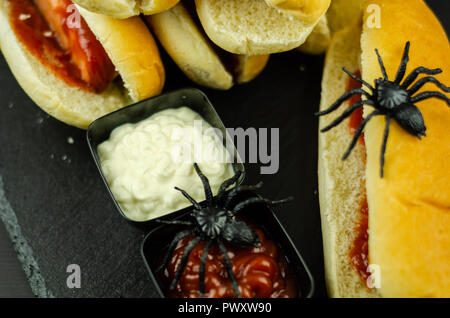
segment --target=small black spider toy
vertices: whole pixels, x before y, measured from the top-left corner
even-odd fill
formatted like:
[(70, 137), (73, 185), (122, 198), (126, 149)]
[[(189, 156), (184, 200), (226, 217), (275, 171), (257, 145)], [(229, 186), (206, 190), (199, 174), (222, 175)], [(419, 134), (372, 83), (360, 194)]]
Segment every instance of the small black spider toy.
[(365, 126), (373, 117), (381, 115), (385, 116), (386, 121), (383, 141), (381, 150), (380, 167), (380, 175), (383, 179), (386, 146), (389, 132), (391, 118), (395, 119), (400, 126), (411, 134), (420, 138), (425, 135), (426, 129), (423, 117), (421, 111), (413, 104), (434, 97), (445, 101), (450, 107), (450, 100), (445, 94), (435, 91), (431, 91), (423, 92), (414, 96), (426, 83), (433, 83), (445, 92), (450, 92), (450, 88), (439, 82), (435, 77), (431, 76), (424, 77), (414, 83), (420, 74), (431, 75), (436, 75), (442, 73), (442, 69), (430, 69), (423, 67), (417, 67), (404, 79), (409, 58), (409, 54), (410, 42), (407, 42), (404, 51), (402, 59), (394, 81), (389, 80), (383, 61), (377, 49), (375, 49), (381, 69), (383, 77), (375, 80), (375, 87), (350, 72), (344, 66), (343, 70), (352, 78), (368, 88), (371, 92), (371, 94), (362, 89), (354, 89), (347, 92), (326, 110), (315, 114), (318, 116), (329, 114), (339, 108), (342, 103), (349, 99), (354, 95), (359, 94), (365, 96), (366, 99), (353, 104), (330, 124), (321, 130), (321, 132), (326, 132), (337, 126), (357, 109), (365, 105), (372, 106), (375, 110), (368, 115), (362, 122), (357, 129), (354, 137), (349, 147), (343, 156), (343, 160), (347, 159), (357, 142), (362, 133)]
[[(157, 271), (158, 273), (167, 266), (179, 241), (190, 235), (196, 236), (186, 247), (179, 266), (171, 283), (169, 289), (173, 291), (182, 275), (185, 268), (188, 262), (189, 256), (196, 245), (202, 241), (206, 242), (201, 259), (199, 271), (199, 296), (204, 298), (205, 288), (205, 271), (207, 256), (209, 251), (214, 243), (216, 243), (224, 257), (225, 265), (234, 292), (240, 299), (241, 297), (236, 278), (232, 269), (232, 265), (225, 246), (224, 242), (240, 247), (257, 247), (260, 241), (258, 236), (251, 227), (244, 222), (236, 219), (235, 216), (251, 204), (260, 203), (264, 203), (272, 205), (279, 204), (291, 201), (292, 198), (276, 201), (272, 201), (257, 197), (247, 199), (232, 206), (233, 201), (241, 191), (255, 190), (261, 188), (262, 183), (252, 186), (239, 186), (237, 183), (241, 174), (240, 170), (231, 178), (222, 183), (215, 198), (213, 197), (211, 188), (208, 179), (201, 171), (197, 164), (194, 163), (194, 167), (203, 184), (207, 204), (203, 207), (198, 203), (184, 190), (177, 188), (193, 205), (194, 209), (190, 216), (193, 220), (183, 221), (158, 221), (162, 224), (183, 225), (190, 227), (176, 234), (173, 240), (169, 245), (167, 253)], [(236, 187), (227, 193), (227, 189), (236, 182)]]

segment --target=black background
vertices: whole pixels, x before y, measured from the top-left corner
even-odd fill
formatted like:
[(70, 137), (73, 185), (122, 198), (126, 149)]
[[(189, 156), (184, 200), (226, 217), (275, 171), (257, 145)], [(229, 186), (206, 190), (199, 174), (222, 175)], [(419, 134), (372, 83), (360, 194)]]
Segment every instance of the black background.
[[(107, 296), (114, 297), (150, 297), (155, 295), (139, 253), (140, 245), (145, 232), (133, 227), (120, 217), (109, 198), (90, 156), (85, 139), (85, 132), (65, 125), (46, 115), (24, 93), (10, 72), (4, 59), (0, 56), (0, 176), (3, 182), (6, 196), (17, 216), (24, 236), (32, 248), (48, 289), (54, 296), (71, 297)], [(280, 128), (280, 169), (277, 174), (261, 176), (258, 164), (246, 164), (246, 183), (254, 183), (261, 180), (266, 184), (261, 192), (265, 197), (278, 198), (294, 195), (295, 202), (279, 210), (279, 216), (312, 271), (316, 281), (316, 296), (325, 297), (326, 291), (323, 276), (323, 260), (317, 188), (317, 121), (313, 115), (319, 104), (323, 56), (307, 56), (294, 51), (271, 56), (268, 66), (260, 76), (249, 84), (237, 86), (226, 92), (201, 89), (207, 94), (227, 127)], [(25, 297), (33, 295), (3, 225), (0, 225), (0, 297)], [(192, 85), (163, 52), (167, 76), (165, 91)], [(80, 264), (82, 275), (82, 289), (72, 291), (66, 287), (66, 267), (70, 264)], [(427, 0), (448, 31), (450, 27), (450, 2), (443, 0)], [(67, 142), (69, 136), (75, 140), (74, 145)]]

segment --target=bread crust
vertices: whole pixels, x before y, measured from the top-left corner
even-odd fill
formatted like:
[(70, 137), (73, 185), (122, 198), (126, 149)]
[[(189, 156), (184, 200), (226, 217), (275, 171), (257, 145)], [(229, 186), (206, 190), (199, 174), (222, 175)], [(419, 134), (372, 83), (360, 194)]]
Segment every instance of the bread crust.
[[(150, 59), (151, 63), (147, 64), (140, 64), (134, 61), (129, 64), (126, 60), (127, 54), (123, 51), (116, 55), (117, 51), (114, 47), (114, 41), (108, 42), (106, 34), (102, 36), (100, 27), (93, 32), (101, 41), (111, 59), (123, 77), (126, 87), (117, 81), (112, 82), (104, 92), (100, 94), (87, 92), (77, 87), (70, 86), (58, 78), (23, 47), (16, 37), (9, 22), (9, 6), (8, 1), (0, 1), (0, 45), (3, 55), (16, 79), (24, 90), (35, 103), (46, 112), (57, 119), (75, 127), (86, 129), (92, 121), (104, 115), (136, 101), (156, 94), (161, 91), (164, 78), (164, 72), (163, 68), (148, 73), (148, 68), (155, 68), (154, 64), (157, 59), (154, 51), (150, 52), (145, 47), (152, 44), (141, 44), (143, 38), (134, 38), (141, 50), (132, 52), (142, 54), (140, 60)], [(108, 29), (109, 34), (114, 33), (116, 28), (126, 24), (129, 31), (136, 32), (136, 35), (142, 36), (145, 25), (139, 18), (132, 18), (139, 20), (131, 21), (125, 20), (118, 24), (110, 24), (104, 23), (102, 27)], [(139, 73), (139, 68), (144, 65), (149, 65), (145, 72)], [(93, 19), (86, 18), (88, 24), (93, 24)], [(150, 77), (152, 78), (149, 83), (141, 82)], [(156, 74), (160, 76), (158, 80), (152, 77)], [(151, 36), (147, 30), (146, 37)]]
[(109, 16), (114, 18), (123, 19), (138, 15), (141, 13), (148, 15), (156, 14), (162, 12), (171, 8), (177, 4), (180, 0), (73, 0), (73, 2), (92, 12)]
[[(385, 297), (450, 297), (450, 140), (448, 136), (450, 124), (450, 109), (445, 102), (437, 99), (430, 99), (417, 104), (423, 115), (427, 129), (426, 136), (420, 140), (403, 130), (396, 122), (392, 120), (386, 153), (385, 175), (382, 180), (379, 175), (380, 165), (380, 152), (385, 122), (383, 117), (371, 119), (365, 130), (365, 138), (367, 146), (367, 194), (369, 209), (369, 244), (370, 262), (380, 266), (381, 274), (381, 294)], [(377, 47), (382, 57), (389, 76), (395, 78), (406, 42), (411, 41), (410, 57), (407, 74), (419, 66), (442, 69), (443, 73), (435, 77), (445, 84), (450, 85), (450, 48), (448, 38), (436, 17), (422, 0), (373, 0), (364, 2), (364, 6), (375, 5), (380, 8), (381, 18), (381, 28), (374, 28), (365, 22), (362, 40), (362, 74), (364, 79), (370, 83), (382, 76), (374, 51)], [(439, 90), (431, 84), (427, 84), (421, 91)], [(364, 9), (366, 22), (371, 13)]]

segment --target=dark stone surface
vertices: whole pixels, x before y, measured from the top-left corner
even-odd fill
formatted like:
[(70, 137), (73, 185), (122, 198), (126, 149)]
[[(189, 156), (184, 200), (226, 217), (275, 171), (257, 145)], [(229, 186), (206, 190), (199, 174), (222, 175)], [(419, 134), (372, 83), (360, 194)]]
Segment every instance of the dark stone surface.
[[(140, 255), (140, 244), (146, 232), (132, 226), (120, 217), (110, 200), (89, 153), (85, 138), (85, 132), (65, 125), (49, 117), (32, 103), (14, 79), (3, 58), (0, 58), (0, 146), (0, 175), (6, 197), (19, 222), (23, 237), (30, 246), (48, 290), (56, 297), (150, 297), (155, 295)], [(201, 88), (209, 97), (227, 127), (280, 128), (280, 171), (275, 175), (260, 176), (258, 164), (246, 164), (246, 183), (254, 183), (260, 180), (266, 182), (261, 194), (273, 199), (293, 195), (296, 201), (280, 210), (279, 217), (310, 267), (316, 280), (316, 296), (326, 296), (323, 274), (323, 259), (317, 189), (317, 121), (313, 115), (319, 104), (323, 57), (309, 56), (294, 52), (272, 55), (268, 66), (258, 78), (249, 84), (238, 86), (225, 93)], [(12, 251), (3, 226), (0, 227), (0, 296), (32, 296)], [(164, 56), (167, 73), (166, 91), (192, 85), (168, 58)], [(82, 279), (81, 289), (68, 289), (66, 285), (68, 264), (77, 264), (81, 267)], [(442, 0), (429, 0), (448, 31), (449, 25), (449, 2)], [(67, 142), (69, 136), (75, 140), (74, 145)]]

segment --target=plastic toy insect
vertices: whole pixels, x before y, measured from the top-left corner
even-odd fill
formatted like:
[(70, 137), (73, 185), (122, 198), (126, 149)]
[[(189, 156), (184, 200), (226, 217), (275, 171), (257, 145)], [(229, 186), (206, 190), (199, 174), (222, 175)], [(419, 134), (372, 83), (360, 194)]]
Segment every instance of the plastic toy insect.
[(404, 51), (402, 59), (394, 81), (389, 80), (382, 58), (377, 49), (375, 49), (381, 69), (383, 77), (375, 80), (375, 87), (350, 72), (344, 66), (343, 70), (352, 78), (368, 88), (372, 94), (362, 89), (354, 89), (346, 93), (342, 96), (326, 110), (315, 114), (319, 117), (330, 113), (339, 108), (341, 104), (352, 97), (353, 95), (360, 94), (366, 97), (366, 99), (353, 104), (330, 124), (321, 130), (321, 132), (327, 132), (341, 123), (344, 119), (348, 117), (357, 109), (366, 105), (372, 106), (375, 110), (368, 115), (360, 124), (350, 145), (344, 155), (343, 160), (347, 159), (357, 142), (362, 133), (365, 126), (373, 117), (381, 115), (385, 116), (385, 125), (384, 136), (381, 150), (380, 167), (380, 175), (382, 179), (384, 175), (385, 152), (389, 133), (391, 119), (395, 119), (399, 125), (411, 134), (420, 138), (425, 135), (426, 128), (422, 114), (415, 104), (416, 103), (434, 97), (445, 101), (450, 107), (450, 100), (445, 94), (435, 91), (428, 91), (412, 96), (418, 91), (427, 83), (434, 83), (445, 92), (450, 92), (450, 88), (444, 85), (432, 76), (423, 77), (415, 83), (414, 82), (420, 74), (435, 75), (442, 73), (442, 69), (430, 69), (423, 67), (418, 67), (411, 72), (402, 83), (409, 60), (409, 56), (410, 42), (407, 42)]
[[(199, 273), (199, 296), (203, 298), (205, 290), (205, 268), (208, 253), (214, 242), (218, 245), (223, 255), (228, 275), (235, 293), (239, 298), (241, 297), (236, 278), (233, 272), (231, 262), (227, 254), (227, 250), (224, 242), (241, 247), (257, 247), (260, 241), (258, 236), (249, 225), (242, 221), (235, 219), (235, 216), (241, 212), (250, 205), (257, 203), (264, 203), (272, 205), (290, 202), (292, 198), (277, 201), (273, 201), (257, 197), (247, 199), (236, 204), (231, 209), (231, 205), (238, 194), (244, 191), (255, 190), (262, 187), (262, 183), (252, 186), (240, 186), (236, 184), (242, 172), (237, 172), (233, 177), (225, 181), (220, 187), (217, 196), (213, 197), (210, 185), (208, 179), (201, 171), (197, 164), (193, 165), (203, 184), (206, 198), (206, 205), (204, 208), (198, 203), (184, 190), (177, 188), (194, 206), (194, 210), (191, 214), (192, 220), (186, 221), (158, 221), (161, 223), (175, 225), (183, 225), (191, 227), (176, 234), (169, 246), (168, 251), (163, 260), (161, 265), (157, 270), (158, 273), (167, 266), (178, 242), (182, 239), (190, 235), (196, 236), (186, 247), (178, 268), (169, 289), (174, 290), (187, 264), (190, 254), (196, 245), (202, 241), (206, 241), (200, 264)], [(227, 189), (236, 182), (235, 188), (227, 193)]]

